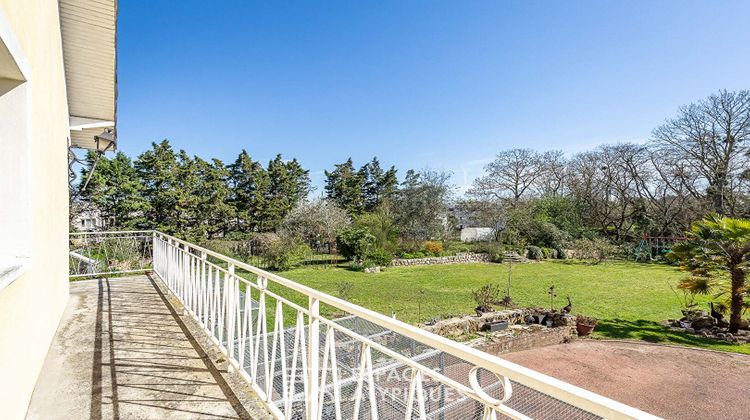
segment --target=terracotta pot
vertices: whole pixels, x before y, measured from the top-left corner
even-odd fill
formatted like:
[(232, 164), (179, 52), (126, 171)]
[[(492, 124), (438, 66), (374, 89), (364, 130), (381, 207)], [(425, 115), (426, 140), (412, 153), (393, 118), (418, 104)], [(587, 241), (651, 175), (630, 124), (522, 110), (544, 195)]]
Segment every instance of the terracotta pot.
[(591, 334), (591, 333), (594, 329), (596, 325), (596, 323), (590, 324), (577, 323), (576, 326), (578, 336), (587, 336)]

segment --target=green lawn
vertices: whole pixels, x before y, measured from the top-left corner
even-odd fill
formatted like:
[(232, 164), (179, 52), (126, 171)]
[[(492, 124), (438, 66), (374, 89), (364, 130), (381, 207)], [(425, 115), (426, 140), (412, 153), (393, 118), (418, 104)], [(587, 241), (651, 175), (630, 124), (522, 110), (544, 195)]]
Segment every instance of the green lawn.
[[(513, 265), (512, 297), (518, 306), (549, 306), (548, 286), (555, 284), (558, 295), (555, 303), (558, 308), (565, 305), (565, 296), (570, 295), (573, 301), (573, 312), (593, 316), (600, 319), (594, 337), (601, 338), (632, 339), (692, 346), (750, 354), (750, 345), (735, 346), (686, 334), (672, 332), (658, 323), (664, 319), (680, 317), (680, 304), (668, 284), (674, 285), (683, 274), (670, 266), (627, 262), (612, 262), (593, 266), (575, 262), (546, 261), (542, 263)], [(452, 265), (388, 268), (384, 272), (369, 274), (351, 271), (343, 267), (305, 267), (281, 273), (285, 277), (336, 296), (339, 283), (346, 281), (354, 283), (350, 301), (388, 315), (394, 311), (398, 319), (411, 323), (423, 322), (433, 317), (473, 313), (474, 304), (469, 291), (489, 282), (499, 283), (504, 287), (508, 273), (508, 264), (468, 264)], [(272, 286), (271, 289), (298, 303), (307, 302), (301, 297)], [(419, 311), (419, 289), (426, 291)], [(323, 313), (332, 314), (331, 308), (322, 308)]]

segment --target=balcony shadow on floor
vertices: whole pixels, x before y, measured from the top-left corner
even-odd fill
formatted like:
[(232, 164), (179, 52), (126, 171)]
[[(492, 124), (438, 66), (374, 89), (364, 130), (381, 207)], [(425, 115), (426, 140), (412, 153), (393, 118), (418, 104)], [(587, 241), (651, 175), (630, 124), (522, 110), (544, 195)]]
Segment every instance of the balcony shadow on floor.
[(250, 415), (222, 376), (222, 372), (198, 343), (153, 278), (140, 276), (128, 278), (98, 280), (98, 295), (93, 360), (90, 419), (113, 418), (228, 418), (251, 419)]

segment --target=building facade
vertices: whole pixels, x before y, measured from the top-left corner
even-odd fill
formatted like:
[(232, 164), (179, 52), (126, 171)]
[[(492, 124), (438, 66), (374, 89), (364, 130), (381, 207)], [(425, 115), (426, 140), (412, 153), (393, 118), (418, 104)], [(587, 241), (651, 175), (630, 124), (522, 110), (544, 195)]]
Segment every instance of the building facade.
[[(115, 1), (65, 0), (0, 0), (0, 204), (0, 405), (3, 419), (23, 418), (48, 349), (68, 299), (68, 233), (69, 229), (68, 160), (69, 146), (95, 148), (99, 142), (94, 138), (105, 129), (114, 130), (115, 92), (115, 38), (116, 6)], [(85, 62), (97, 61), (96, 69)]]

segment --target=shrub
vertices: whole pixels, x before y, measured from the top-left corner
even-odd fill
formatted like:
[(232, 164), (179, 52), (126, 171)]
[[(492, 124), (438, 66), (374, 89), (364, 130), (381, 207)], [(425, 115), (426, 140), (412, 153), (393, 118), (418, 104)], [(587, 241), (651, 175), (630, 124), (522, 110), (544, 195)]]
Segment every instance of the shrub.
[(511, 247), (498, 242), (482, 242), (480, 243), (475, 243), (473, 249), (474, 252), (481, 253), (485, 253), (489, 255), (491, 262), (500, 263), (503, 261), (505, 252), (507, 252)]
[(540, 247), (540, 248), (542, 252), (544, 260), (545, 259), (551, 258), (552, 253), (552, 249), (547, 247)]
[(585, 260), (593, 260), (594, 264), (600, 263), (614, 256), (618, 248), (605, 239), (599, 238), (598, 237), (593, 239), (581, 239), (577, 240), (572, 244), (575, 250), (575, 254), (577, 258)]
[(415, 252), (405, 252), (401, 254), (401, 258), (404, 259), (412, 259), (423, 258), (426, 256), (423, 252), (419, 251)]
[(471, 291), (472, 297), (477, 304), (477, 310), (484, 312), (492, 311), (492, 305), (499, 300), (500, 289), (499, 286), (491, 284), (487, 284), (477, 289)]
[(505, 255), (504, 252), (491, 252), (493, 253), (488, 253), (490, 257), (490, 262), (497, 263), (502, 263), (504, 260)]
[(221, 254), (230, 257), (237, 259), (238, 257), (235, 252), (234, 245), (235, 241), (222, 239), (213, 239), (200, 242), (199, 245), (210, 250)]
[(440, 255), (444, 250), (443, 246), (440, 242), (432, 241), (426, 241), (424, 244), (425, 251), (436, 256), (440, 256)]
[(636, 245), (633, 243), (623, 243), (616, 247), (616, 255), (621, 258), (628, 259), (634, 258), (636, 255)]
[(305, 261), (306, 256), (311, 253), (311, 249), (307, 244), (288, 239), (284, 239), (275, 242), (270, 245), (262, 255), (271, 270), (284, 271), (300, 265)]
[(388, 205), (382, 205), (374, 211), (362, 214), (356, 218), (355, 225), (357, 227), (362, 228), (375, 237), (375, 243), (378, 248), (382, 248), (391, 253), (393, 253), (397, 250), (398, 230), (393, 220), (393, 218)]
[(349, 265), (349, 269), (353, 271), (358, 271), (360, 272), (369, 267), (362, 263), (355, 261), (351, 261)]
[(250, 249), (249, 254), (254, 255), (261, 255), (267, 251), (271, 246), (281, 241), (281, 237), (275, 233), (270, 232), (268, 233), (256, 233), (252, 235), (248, 242)]
[(377, 248), (365, 255), (364, 262), (367, 264), (371, 264), (371, 266), (389, 266), (393, 258), (391, 253), (382, 248)]
[(365, 228), (357, 227), (350, 227), (341, 231), (337, 236), (336, 240), (339, 253), (344, 257), (351, 260), (362, 260), (375, 248), (376, 238), (368, 232)]
[(541, 260), (545, 258), (544, 254), (541, 248), (532, 245), (527, 247), (527, 255), (529, 259), (537, 260)]
[(444, 243), (444, 248), (446, 252), (452, 255), (457, 253), (464, 252), (469, 252), (474, 249), (473, 244), (466, 243), (459, 241), (448, 241)]

